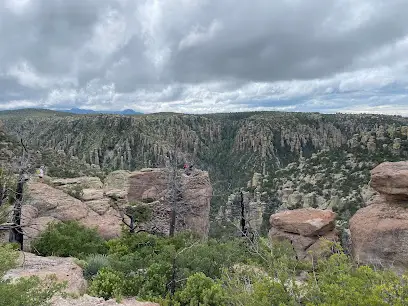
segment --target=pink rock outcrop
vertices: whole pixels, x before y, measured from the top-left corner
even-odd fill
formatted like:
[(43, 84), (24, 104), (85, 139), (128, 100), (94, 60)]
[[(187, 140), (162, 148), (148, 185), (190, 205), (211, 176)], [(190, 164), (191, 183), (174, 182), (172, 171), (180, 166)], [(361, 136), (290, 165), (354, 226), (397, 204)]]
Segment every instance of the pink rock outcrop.
[(371, 182), (371, 186), (379, 192), (380, 194), (368, 203), (351, 218), (349, 224), (351, 234), (352, 246), (352, 252), (355, 260), (362, 263), (390, 267), (398, 271), (404, 271), (408, 266), (408, 162), (401, 162), (391, 163), (387, 162), (378, 166), (371, 171), (372, 178)]
[[(62, 222), (74, 220), (88, 227), (96, 228), (102, 237), (110, 239), (120, 236), (122, 229), (124, 213), (124, 208), (130, 203), (142, 203), (149, 206), (152, 211), (152, 217), (149, 221), (137, 224), (137, 230), (144, 230), (164, 234), (169, 234), (172, 204), (170, 200), (169, 175), (166, 169), (144, 169), (140, 171), (131, 172), (122, 170), (113, 172), (107, 176), (103, 185), (98, 178), (84, 177), (69, 179), (57, 179), (52, 181), (52, 186), (34, 180), (27, 183), (27, 192), (22, 210), (22, 223), (25, 236), (24, 249), (29, 251), (31, 242), (45, 230), (50, 222)], [(183, 175), (183, 171), (177, 172), (177, 199), (175, 203), (176, 213), (175, 231), (190, 230), (204, 237), (208, 236), (210, 205), (212, 194), (212, 186), (207, 172), (195, 169), (189, 176)]]
[(272, 242), (285, 240), (290, 241), (297, 255), (298, 259), (310, 258), (316, 254), (323, 254), (323, 245), (325, 240), (333, 241), (337, 241), (338, 239), (337, 231), (335, 229), (335, 222), (336, 214), (329, 210), (322, 210), (310, 208), (303, 209), (297, 209), (284, 211), (271, 215), (270, 220), (271, 228), (269, 232), (269, 237)]

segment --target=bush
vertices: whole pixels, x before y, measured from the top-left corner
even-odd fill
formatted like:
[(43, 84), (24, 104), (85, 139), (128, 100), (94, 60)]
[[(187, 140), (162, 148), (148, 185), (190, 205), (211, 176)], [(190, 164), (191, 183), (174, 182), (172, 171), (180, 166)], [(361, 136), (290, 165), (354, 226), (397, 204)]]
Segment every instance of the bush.
[(123, 274), (110, 268), (102, 268), (98, 273), (92, 282), (91, 286), (89, 288), (89, 293), (94, 296), (101, 297), (107, 300), (111, 298), (115, 298), (120, 299), (124, 288), (124, 283), (125, 283)]
[(97, 274), (99, 270), (106, 267), (110, 267), (110, 265), (109, 258), (104, 254), (93, 254), (87, 257), (83, 272), (85, 279), (89, 279), (93, 278)]
[(175, 295), (175, 305), (186, 306), (219, 306), (226, 305), (226, 296), (221, 284), (208, 277), (203, 273), (199, 272), (192, 275), (188, 278), (187, 283), (184, 289)]
[(202, 272), (207, 276), (213, 278), (218, 278), (221, 276), (221, 272), (223, 268), (229, 267), (236, 263), (244, 260), (248, 254), (245, 253), (245, 245), (242, 241), (234, 240), (225, 243), (221, 243), (213, 239), (212, 239), (207, 242), (198, 244), (187, 248), (177, 256), (177, 260), (176, 262), (182, 277), (186, 278), (195, 273)]
[(45, 256), (54, 256), (67, 257), (71, 256), (80, 258), (90, 254), (94, 254), (98, 253), (103, 254), (107, 252), (107, 248), (103, 239), (97, 232), (95, 229), (90, 229), (82, 225), (75, 221), (70, 221), (65, 223), (51, 223), (48, 227), (33, 243), (33, 248), (38, 255)]
[(144, 276), (144, 280), (141, 287), (139, 291), (139, 296), (145, 299), (149, 299), (155, 297), (165, 296), (168, 289), (167, 285), (171, 282), (171, 277), (172, 267), (170, 263), (164, 262), (157, 262), (149, 266)]
[(15, 267), (16, 267), (17, 263), (18, 255), (17, 249), (14, 244), (0, 244), (0, 281), (2, 277), (8, 270), (9, 270)]

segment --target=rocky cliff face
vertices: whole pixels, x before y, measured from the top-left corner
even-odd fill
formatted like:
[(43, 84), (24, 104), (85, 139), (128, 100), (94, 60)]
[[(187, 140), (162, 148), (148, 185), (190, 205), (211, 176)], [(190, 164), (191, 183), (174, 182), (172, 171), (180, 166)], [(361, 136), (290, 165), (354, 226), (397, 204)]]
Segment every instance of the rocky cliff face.
[[(176, 216), (175, 225), (175, 231), (190, 230), (204, 237), (208, 235), (209, 227), (210, 204), (212, 196), (212, 188), (207, 171), (194, 170), (190, 176), (184, 175), (181, 171), (176, 173), (176, 181), (172, 187), (170, 174), (167, 169), (155, 169), (146, 169), (130, 173), (124, 180), (127, 187), (128, 185), (127, 201), (131, 203), (145, 202), (151, 209), (153, 217), (150, 221), (144, 222), (139, 224), (139, 228), (148, 231), (156, 231), (164, 234), (168, 234), (170, 230), (171, 211), (174, 206)], [(173, 200), (172, 196), (173, 188), (176, 196)]]
[[(258, 210), (257, 216), (261, 215), (261, 221), (253, 222), (253, 230), (265, 232), (267, 223), (267, 217), (274, 212), (289, 209), (308, 208), (331, 209), (337, 213), (339, 221), (343, 221), (343, 227), (347, 227), (348, 220), (356, 212), (379, 193), (369, 185), (370, 175), (370, 170), (383, 161), (392, 161), (405, 160), (408, 153), (407, 140), (407, 127), (398, 128), (394, 128), (385, 133), (381, 126), (375, 135), (368, 137), (364, 131), (359, 137), (355, 134), (345, 147), (337, 149), (325, 149), (313, 154), (307, 158), (302, 156), (297, 160), (274, 172), (265, 174), (255, 173), (253, 179), (248, 182), (247, 187), (231, 195), (227, 202), (219, 211), (218, 220), (239, 224), (241, 216), (239, 212), (240, 204), (235, 200), (240, 192), (244, 193), (244, 206), (253, 211), (255, 206)], [(398, 151), (392, 149), (396, 138), (400, 145)], [(374, 142), (377, 150), (372, 150)], [(252, 216), (248, 215), (246, 219), (251, 220)], [(258, 181), (257, 185), (253, 185), (254, 180)]]
[(27, 195), (22, 211), (22, 223), (25, 234), (25, 249), (29, 251), (31, 240), (39, 236), (50, 222), (61, 222), (75, 220), (88, 227), (95, 227), (104, 238), (109, 239), (117, 237), (121, 234), (122, 218), (129, 224), (129, 221), (125, 215), (125, 210), (129, 203), (133, 205), (147, 205), (152, 212), (150, 220), (143, 222), (137, 222), (136, 230), (143, 230), (169, 235), (171, 209), (174, 207), (176, 214), (175, 231), (190, 230), (204, 237), (208, 236), (209, 226), (210, 203), (212, 195), (212, 188), (207, 171), (194, 170), (190, 176), (179, 173), (178, 197), (175, 202), (170, 201), (169, 177), (167, 169), (145, 169), (137, 172), (117, 171), (108, 175), (103, 184), (98, 177), (84, 177), (50, 180), (49, 185), (41, 183), (34, 179), (27, 184)]
[(350, 219), (350, 228), (353, 254), (356, 260), (363, 263), (391, 267), (395, 269), (403, 271), (408, 265), (408, 175), (408, 162), (398, 162), (394, 163), (383, 163), (371, 171), (371, 186), (379, 192), (379, 195), (371, 201), (367, 203), (368, 206), (361, 209)]

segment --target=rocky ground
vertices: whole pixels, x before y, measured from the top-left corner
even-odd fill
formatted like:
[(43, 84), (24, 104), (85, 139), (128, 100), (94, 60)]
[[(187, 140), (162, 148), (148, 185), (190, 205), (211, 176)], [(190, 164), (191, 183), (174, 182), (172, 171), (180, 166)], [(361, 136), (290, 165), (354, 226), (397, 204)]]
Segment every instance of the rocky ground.
[(84, 295), (87, 287), (87, 283), (83, 276), (82, 268), (75, 263), (73, 258), (45, 257), (41, 257), (30, 253), (22, 252), (19, 259), (20, 263), (18, 268), (8, 271), (4, 278), (9, 279), (15, 279), (23, 277), (36, 276), (43, 278), (50, 276), (56, 276), (58, 282), (67, 282), (67, 287), (64, 292), (77, 297), (67, 297), (57, 296), (52, 299), (51, 306), (92, 306), (96, 305), (105, 306), (158, 306), (158, 304), (149, 302), (140, 302), (130, 298), (126, 298), (119, 302), (112, 300), (105, 301), (104, 299)]

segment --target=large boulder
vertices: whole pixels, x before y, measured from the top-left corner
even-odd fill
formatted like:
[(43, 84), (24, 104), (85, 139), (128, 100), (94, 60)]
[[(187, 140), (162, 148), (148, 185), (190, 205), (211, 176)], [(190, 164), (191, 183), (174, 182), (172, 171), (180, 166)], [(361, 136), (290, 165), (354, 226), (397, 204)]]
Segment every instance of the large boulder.
[(36, 182), (31, 182), (27, 185), (27, 189), (29, 196), (25, 202), (36, 208), (39, 216), (48, 216), (56, 218), (62, 221), (79, 220), (87, 216), (87, 211), (86, 206), (79, 200), (58, 189), (56, 189), (48, 185)]
[(271, 228), (269, 232), (269, 238), (272, 243), (279, 241), (289, 241), (296, 253), (298, 259), (308, 259), (310, 260), (314, 258), (328, 255), (327, 248), (328, 242), (334, 242), (338, 241), (338, 234), (335, 228), (335, 221), (336, 215), (331, 211), (308, 208), (283, 211), (270, 216), (270, 222)]
[[(152, 216), (150, 220), (138, 223), (138, 230), (144, 230), (168, 235), (170, 230), (171, 203), (168, 199), (170, 195), (168, 173), (166, 169), (145, 169), (141, 171), (130, 172), (122, 170), (113, 172), (106, 177), (103, 189), (98, 178), (83, 177), (79, 178), (53, 180), (53, 186), (41, 183), (37, 180), (27, 183), (27, 195), (23, 208), (23, 223), (25, 235), (24, 250), (30, 250), (32, 240), (40, 235), (47, 227), (50, 222), (62, 222), (75, 220), (88, 227), (97, 229), (100, 235), (106, 239), (118, 238), (122, 232), (123, 219), (129, 219), (123, 214), (128, 203), (138, 204), (143, 203), (151, 208)], [(194, 170), (190, 176), (183, 175), (181, 171), (177, 173), (177, 192), (179, 196), (176, 202), (176, 218), (175, 231), (190, 230), (204, 236), (208, 236), (210, 204), (212, 193), (212, 189), (208, 174), (206, 171)], [(73, 186), (81, 186), (83, 192), (79, 199), (75, 198), (67, 193)], [(56, 184), (60, 188), (53, 188)]]
[(86, 201), (99, 200), (103, 198), (104, 197), (104, 193), (102, 189), (92, 189), (88, 188), (82, 190), (81, 200)]
[(115, 198), (126, 198), (128, 192), (129, 186), (129, 176), (130, 172), (128, 171), (123, 170), (120, 170), (109, 173), (107, 177), (105, 178), (103, 187), (105, 195)]
[(270, 220), (271, 226), (289, 233), (297, 234), (308, 237), (313, 236), (320, 236), (334, 229), (336, 214), (329, 210), (322, 210), (310, 208), (303, 208), (305, 209), (287, 210), (271, 215)]
[(352, 251), (353, 255), (358, 262), (390, 267), (401, 272), (408, 267), (408, 162), (387, 162), (379, 165), (371, 171), (371, 185), (379, 194), (372, 199), (350, 219), (349, 223), (352, 245)]
[[(177, 173), (178, 181), (174, 183), (177, 187), (178, 198), (175, 204), (176, 208), (176, 218), (175, 231), (190, 230), (202, 236), (207, 236), (209, 229), (209, 222), (210, 204), (212, 196), (212, 188), (209, 177), (208, 172), (198, 170), (194, 170), (190, 176), (184, 175), (181, 172)], [(144, 202), (151, 207), (152, 213), (152, 219), (139, 225), (140, 229), (164, 234), (168, 234), (170, 230), (170, 218), (172, 205), (168, 199), (170, 193), (169, 186), (169, 175), (166, 169), (145, 169), (142, 171), (137, 171), (130, 173), (129, 178), (127, 198), (129, 202), (137, 203)]]
[(391, 196), (391, 197), (403, 199), (408, 199), (408, 161), (403, 161), (401, 162), (386, 162), (381, 164), (375, 168), (371, 172), (371, 186), (376, 190), (382, 194)]
[(8, 271), (4, 277), (6, 279), (16, 279), (24, 277), (37, 276), (43, 279), (48, 276), (55, 275), (58, 282), (67, 282), (67, 287), (64, 292), (79, 295), (85, 292), (87, 284), (84, 278), (82, 269), (75, 263), (73, 258), (46, 257), (42, 257), (29, 253), (23, 253), (20, 255), (21, 267), (16, 268)]
[(382, 196), (377, 196), (368, 206), (361, 209), (351, 218), (349, 224), (351, 235), (353, 255), (358, 262), (396, 268), (398, 271), (408, 267), (408, 211), (407, 206), (396, 203), (388, 202), (386, 198)]
[(89, 208), (100, 215), (104, 215), (111, 207), (111, 200), (108, 198), (101, 198), (103, 199), (87, 201), (86, 204)]
[[(76, 221), (88, 227), (97, 229), (100, 235), (106, 239), (116, 238), (120, 236), (121, 232), (122, 217), (118, 211), (111, 207), (111, 203), (109, 198), (105, 198), (87, 201), (82, 201), (71, 196), (61, 190), (39, 182), (34, 181), (27, 184), (27, 196), (24, 204), (22, 208), (22, 222), (24, 233), (24, 250), (30, 251), (31, 245), (31, 241), (39, 236), (47, 227), (52, 222)], [(89, 196), (88, 199), (99, 198), (102, 193), (102, 189), (89, 189), (97, 191), (98, 196)]]

